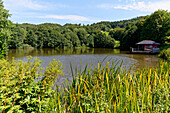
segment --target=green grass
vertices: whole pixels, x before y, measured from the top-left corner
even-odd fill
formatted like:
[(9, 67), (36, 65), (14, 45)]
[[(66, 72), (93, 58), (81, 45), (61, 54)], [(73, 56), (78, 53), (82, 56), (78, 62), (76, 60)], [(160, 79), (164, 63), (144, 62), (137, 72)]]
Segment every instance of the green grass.
[[(132, 113), (150, 113), (161, 112), (168, 113), (170, 104), (169, 100), (170, 96), (169, 90), (170, 84), (170, 76), (169, 78), (170, 70), (170, 66), (168, 62), (161, 62), (156, 69), (148, 68), (150, 69), (145, 68), (141, 70), (131, 73), (131, 69), (129, 72), (122, 70), (121, 66), (118, 66), (114, 61), (110, 67), (109, 62), (103, 67), (99, 62), (96, 67), (92, 68), (87, 68), (87, 64), (83, 71), (73, 70), (71, 65), (72, 75), (72, 81), (70, 84), (67, 80), (66, 85), (59, 86), (55, 85), (54, 91), (50, 88), (56, 80), (57, 72), (61, 73), (60, 69), (61, 65), (57, 62), (51, 63), (49, 68), (47, 68), (44, 75), (46, 79), (39, 80), (41, 84), (37, 84), (31, 80), (35, 85), (31, 85), (31, 89), (25, 88), (30, 93), (26, 96), (33, 95), (29, 97), (31, 98), (26, 98), (29, 103), (27, 104), (29, 109), (25, 109), (22, 105), (20, 108), (20, 102), (15, 105), (15, 101), (10, 99), (11, 97), (7, 91), (7, 89), (11, 91), (14, 89), (13, 95), (17, 95), (19, 90), (22, 85), (15, 84), (10, 85), (4, 81), (8, 80), (11, 81), (10, 79), (6, 79), (12, 76), (12, 80), (16, 81), (18, 77), (16, 76), (24, 77), (21, 78), (19, 83), (23, 83), (22, 80), (24, 80), (26, 73), (27, 75), (26, 77), (28, 81), (31, 75), (34, 77), (38, 68), (36, 62), (32, 64), (28, 63), (24, 63), (24, 68), (21, 63), (17, 64), (15, 60), (10, 64), (2, 60), (0, 63), (4, 63), (0, 67), (0, 74), (1, 86), (0, 93), (1, 91), (0, 102), (1, 106), (0, 111), (4, 111), (13, 110), (15, 106), (17, 110), (24, 109), (22, 112), (25, 110), (25, 112), (28, 110), (35, 110), (35, 112), (51, 112), (62, 113), (66, 112), (71, 113), (92, 113), (96, 112), (117, 113), (125, 113), (123, 112)], [(33, 88), (38, 89), (37, 93), (32, 91)], [(12, 102), (5, 104), (6, 100)], [(28, 71), (30, 65), (32, 71)], [(32, 104), (31, 100), (37, 100)], [(7, 72), (6, 68), (10, 68)], [(22, 98), (22, 94), (21, 96), (16, 98)], [(14, 71), (15, 68), (19, 70)], [(4, 88), (2, 90), (2, 83)], [(47, 87), (41, 87), (45, 85)], [(34, 88), (34, 86), (37, 87), (39, 88)], [(7, 106), (9, 104), (12, 106)], [(10, 69), (12, 65), (12, 69)]]

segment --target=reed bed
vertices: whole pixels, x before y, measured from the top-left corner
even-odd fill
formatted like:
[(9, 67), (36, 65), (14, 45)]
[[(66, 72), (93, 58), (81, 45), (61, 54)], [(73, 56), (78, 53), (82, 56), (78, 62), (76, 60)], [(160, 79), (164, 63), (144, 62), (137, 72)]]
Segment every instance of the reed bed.
[[(74, 73), (71, 66), (73, 80), (70, 84), (68, 80), (66, 85), (58, 86), (59, 85), (53, 86), (53, 91), (49, 88), (53, 85), (48, 85), (48, 81), (54, 83), (54, 76), (52, 80), (47, 77), (53, 77), (48, 74), (53, 74), (50, 72), (57, 72), (57, 70), (53, 71), (55, 66), (51, 65), (53, 64), (57, 65), (58, 62), (55, 63), (51, 63), (50, 68), (48, 68), (45, 74), (46, 75), (41, 81), (43, 82), (38, 83), (38, 88), (42, 88), (39, 90), (36, 88), (38, 94), (32, 97), (38, 100), (36, 106), (34, 106), (36, 110), (35, 112), (45, 112), (68, 113), (93, 113), (97, 112), (110, 113), (152, 113), (159, 112), (166, 113), (170, 112), (170, 107), (169, 109), (170, 103), (169, 101), (170, 97), (170, 66), (168, 62), (160, 62), (157, 68), (146, 68), (137, 71), (133, 73), (122, 70), (122, 67), (113, 63), (109, 68), (109, 61), (106, 66), (102, 67), (102, 65), (98, 63), (97, 67), (87, 69), (87, 64), (82, 73), (76, 69)], [(9, 108), (5, 110), (5, 103), (0, 103), (0, 104), (4, 106), (4, 110), (0, 110), (0, 111), (8, 111)], [(18, 106), (18, 110), (21, 110), (21, 112), (27, 112), (27, 109), (23, 110)], [(0, 102), (2, 102), (2, 97), (0, 97)], [(57, 66), (59, 70), (61, 66)], [(37, 85), (33, 85), (31, 88), (35, 86), (37, 87)], [(44, 93), (48, 90), (48, 94)], [(32, 74), (31, 71), (27, 74)], [(18, 88), (15, 93), (18, 93)], [(31, 100), (31, 96), (30, 98), (25, 98)], [(46, 86), (46, 88), (42, 87), (42, 86)], [(26, 94), (28, 95), (30, 92)], [(20, 102), (16, 103), (19, 104)]]
[(170, 68), (168, 62), (161, 62), (156, 69), (149, 68), (149, 69), (145, 68), (134, 73), (129, 73), (122, 71), (120, 67), (116, 65), (112, 65), (109, 69), (109, 61), (106, 66), (102, 67), (99, 63), (96, 68), (87, 70), (87, 66), (82, 73), (77, 72), (75, 76), (73, 73), (73, 80), (69, 86), (70, 87), (64, 87), (62, 94), (60, 89), (58, 90), (54, 99), (57, 103), (56, 112), (67, 112), (73, 113), (77, 112), (84, 113), (92, 113), (96, 112), (111, 113), (124, 113), (122, 112), (131, 113), (150, 113), (161, 112), (166, 113), (170, 112), (169, 108), (170, 104), (169, 100), (170, 98), (170, 86), (169, 88), (170, 82)]

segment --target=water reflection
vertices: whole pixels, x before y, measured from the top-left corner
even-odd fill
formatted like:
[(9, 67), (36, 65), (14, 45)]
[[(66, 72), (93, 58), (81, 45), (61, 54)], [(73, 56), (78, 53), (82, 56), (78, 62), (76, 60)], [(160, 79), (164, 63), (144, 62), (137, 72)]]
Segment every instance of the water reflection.
[(84, 68), (87, 63), (89, 64), (88, 67), (89, 69), (91, 65), (96, 66), (98, 62), (102, 62), (104, 58), (106, 58), (104, 62), (103, 61), (103, 66), (105, 66), (108, 61), (115, 63), (119, 62), (118, 64), (119, 66), (122, 60), (123, 62), (122, 66), (126, 69), (128, 69), (135, 66), (135, 68), (140, 69), (146, 66), (151, 67), (157, 66), (160, 59), (155, 55), (147, 55), (131, 54), (127, 54), (126, 55), (127, 51), (121, 51), (118, 49), (103, 49), (85, 48), (81, 48), (77, 49), (24, 49), (26, 50), (20, 49), (13, 49), (9, 50), (9, 52), (7, 58), (10, 62), (13, 56), (14, 57), (18, 60), (26, 61), (28, 59), (25, 57), (30, 55), (34, 57), (38, 57), (39, 59), (43, 61), (42, 66), (43, 67), (47, 67), (49, 62), (53, 60), (54, 59), (60, 60), (65, 68), (64, 71), (65, 75), (61, 77), (61, 81), (59, 82), (64, 82), (64, 81), (67, 77), (70, 81), (71, 80), (70, 61), (74, 69), (77, 67), (79, 70)]
[(67, 55), (78, 54), (76, 55), (83, 54), (119, 54), (121, 53), (119, 49), (103, 49), (87, 48), (80, 48), (74, 49), (76, 48), (72, 49), (74, 48), (70, 49), (69, 48), (67, 49), (53, 49), (48, 48), (44, 49), (10, 49), (8, 54), (8, 58), (11, 58), (12, 56), (16, 58), (27, 56), (30, 55), (35, 56), (39, 55), (37, 56), (42, 56), (46, 55), (44, 56), (59, 55)]
[(145, 67), (156, 67), (161, 59), (156, 55), (148, 55), (144, 54), (146, 55), (142, 54), (129, 54), (128, 57), (132, 58), (137, 60), (137, 64), (135, 64), (137, 69), (141, 69)]

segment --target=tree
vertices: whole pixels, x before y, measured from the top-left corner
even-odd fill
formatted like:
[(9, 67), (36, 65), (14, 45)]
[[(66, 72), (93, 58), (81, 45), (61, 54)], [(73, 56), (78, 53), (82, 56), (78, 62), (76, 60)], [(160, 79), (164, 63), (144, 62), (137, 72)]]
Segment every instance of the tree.
[(28, 44), (32, 46), (33, 47), (37, 47), (37, 42), (36, 44), (37, 40), (36, 37), (33, 31), (32, 30), (28, 30), (30, 31), (27, 31), (27, 35), (24, 41), (25, 44)]
[(90, 47), (94, 47), (94, 34), (88, 36), (88, 40), (87, 40), (89, 45), (87, 46)]
[(4, 53), (8, 52), (7, 51), (8, 46), (7, 43), (8, 38), (10, 35), (9, 25), (11, 24), (11, 20), (10, 22), (8, 19), (10, 16), (10, 14), (8, 14), (9, 11), (5, 9), (4, 8), (3, 2), (4, 1), (0, 0), (0, 54), (2, 51), (6, 51)]
[(170, 13), (164, 10), (159, 10), (157, 11), (156, 11), (148, 17), (144, 23), (141, 35), (142, 40), (143, 39), (150, 39), (161, 43), (162, 45), (165, 41), (166, 33), (168, 32), (169, 28), (166, 28), (170, 25), (167, 25), (169, 21), (170, 17), (170, 15), (169, 17)]
[(71, 42), (72, 40), (73, 47), (80, 47), (80, 41), (76, 33), (74, 32), (70, 32)]
[(120, 40), (123, 36), (124, 30), (126, 29), (122, 28), (116, 28), (111, 30), (110, 29), (109, 35), (116, 40)]
[(62, 48), (63, 46), (62, 38), (63, 40), (64, 37), (60, 34), (61, 33), (54, 30), (52, 30), (50, 34), (50, 36), (48, 40), (48, 46), (52, 48)]
[(82, 46), (86, 45), (85, 46), (87, 45), (87, 35), (88, 37), (87, 33), (88, 34), (86, 30), (84, 28), (80, 28), (77, 34), (77, 36), (78, 36), (81, 43), (81, 47)]
[(97, 48), (114, 48), (115, 42), (115, 40), (111, 38), (111, 37), (106, 35), (105, 33), (99, 32), (98, 32), (94, 38), (94, 47)]
[(71, 41), (71, 38), (70, 33), (73, 31), (68, 31), (70, 32), (65, 32), (64, 35), (65, 36), (64, 39), (64, 47), (71, 48), (73, 47), (73, 45)]
[(24, 40), (26, 35), (26, 31), (22, 28), (16, 25), (16, 26), (11, 27), (11, 32), (12, 32), (9, 38), (8, 39), (8, 47), (12, 49), (15, 48), (15, 49), (18, 48), (24, 44)]
[(44, 34), (42, 32), (38, 31), (35, 32), (35, 33), (37, 37), (37, 47), (39, 48), (43, 48), (44, 42), (43, 44), (44, 38)]
[(132, 47), (138, 42), (140, 38), (139, 33), (140, 35), (140, 31), (137, 25), (132, 25), (134, 26), (126, 26), (129, 28), (126, 28), (126, 32), (125, 30), (123, 38), (121, 38), (120, 43), (120, 49), (123, 50), (129, 50), (130, 48), (131, 47)]

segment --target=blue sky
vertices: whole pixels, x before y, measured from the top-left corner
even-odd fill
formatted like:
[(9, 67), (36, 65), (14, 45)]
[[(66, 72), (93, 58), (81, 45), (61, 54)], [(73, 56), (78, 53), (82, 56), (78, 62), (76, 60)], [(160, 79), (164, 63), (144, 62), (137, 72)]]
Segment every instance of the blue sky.
[(106, 21), (116, 21), (120, 20), (129, 19), (139, 16), (143, 16), (148, 15), (159, 9), (162, 9), (170, 11), (170, 0), (2, 0), (4, 1), (4, 5), (6, 9), (10, 10), (9, 14), (13, 14), (10, 20), (15, 23), (31, 23), (35, 24), (48, 23), (57, 23), (63, 25), (67, 23), (77, 24), (81, 23), (82, 24), (90, 24), (95, 22)]

